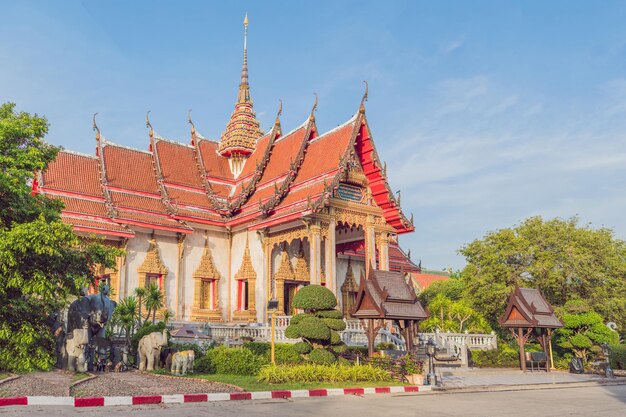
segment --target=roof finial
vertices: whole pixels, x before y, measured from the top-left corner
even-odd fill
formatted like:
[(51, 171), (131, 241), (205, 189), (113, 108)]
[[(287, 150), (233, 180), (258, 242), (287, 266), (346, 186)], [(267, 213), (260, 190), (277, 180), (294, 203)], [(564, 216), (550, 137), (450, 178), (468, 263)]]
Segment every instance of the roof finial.
[(97, 125), (96, 120), (96, 116), (98, 115), (97, 111), (93, 116), (93, 130), (97, 132), (96, 135), (96, 139), (99, 140), (100, 140), (100, 131)]
[(241, 85), (247, 85), (248, 83), (248, 79), (247, 56), (247, 34), (248, 20), (247, 13), (246, 13), (243, 24), (244, 24), (244, 46), (243, 55), (244, 53), (242, 72), (241, 81)]
[(149, 116), (150, 110), (146, 112), (146, 127), (150, 129), (150, 133), (149, 133), (152, 138), (153, 135), (153, 128), (149, 120)]
[(195, 126), (191, 118), (190, 112), (191, 114), (192, 109), (189, 109), (188, 112), (188, 123), (191, 125), (192, 129), (192, 134), (196, 133), (195, 132)]
[(362, 98), (359, 110), (362, 114), (365, 110), (364, 102), (368, 100), (368, 85), (367, 81), (364, 80), (365, 86), (366, 86), (364, 94)]
[(317, 93), (314, 93), (315, 97), (315, 101), (313, 107), (311, 111), (311, 118), (314, 118), (314, 113), (316, 110), (318, 103), (318, 97)]
[(282, 101), (283, 100), (279, 99), (280, 104), (278, 112), (276, 116), (275, 123), (275, 125), (279, 125), (280, 124), (279, 117), (281, 116), (282, 112)]

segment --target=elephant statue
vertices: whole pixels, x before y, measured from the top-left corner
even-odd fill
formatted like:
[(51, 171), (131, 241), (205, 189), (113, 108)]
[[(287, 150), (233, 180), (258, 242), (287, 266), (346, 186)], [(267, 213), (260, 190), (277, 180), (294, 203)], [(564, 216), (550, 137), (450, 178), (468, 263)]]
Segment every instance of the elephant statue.
[(105, 325), (112, 315), (117, 304), (108, 297), (109, 289), (105, 286), (100, 294), (85, 296), (79, 298), (70, 304), (67, 317), (67, 335), (72, 334), (73, 330), (82, 328), (85, 321), (88, 322), (89, 334), (90, 341), (93, 336), (98, 336), (101, 338), (105, 338)]
[(85, 372), (87, 371), (87, 366), (85, 352), (85, 347), (89, 342), (88, 328), (86, 327), (79, 329), (73, 329), (72, 336), (67, 338), (65, 344), (67, 355), (68, 370), (72, 371)]
[(167, 330), (163, 330), (163, 332), (153, 332), (142, 337), (139, 342), (138, 347), (139, 370), (141, 371), (145, 370), (149, 371), (153, 371), (155, 368), (158, 369), (160, 360), (160, 354), (161, 348), (167, 346), (168, 342), (167, 337)]
[(188, 350), (186, 351), (177, 352), (172, 355), (171, 366), (171, 373), (175, 375), (185, 375), (188, 371), (193, 373), (193, 365), (195, 358), (195, 352), (192, 350)]

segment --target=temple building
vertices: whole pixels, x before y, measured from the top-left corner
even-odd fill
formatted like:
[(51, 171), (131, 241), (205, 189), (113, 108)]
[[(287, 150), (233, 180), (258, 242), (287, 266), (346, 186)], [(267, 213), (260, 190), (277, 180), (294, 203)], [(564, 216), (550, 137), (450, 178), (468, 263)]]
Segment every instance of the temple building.
[(166, 306), (179, 321), (267, 322), (267, 301), (277, 299), (279, 314), (291, 315), (293, 295), (305, 284), (322, 284), (335, 293), (344, 312), (350, 311), (361, 281), (370, 269), (419, 272), (419, 268), (398, 245), (398, 235), (414, 231), (413, 220), (402, 213), (399, 194), (395, 195), (387, 181), (385, 164), (380, 160), (366, 116), (367, 89), (354, 115), (339, 126), (327, 132), (318, 131), (315, 115), (317, 100), (301, 125), (285, 133), (280, 122), (281, 107), (272, 126), (263, 131), (253, 109), (248, 73), (246, 39), (248, 22), (246, 17), (244, 24), (243, 66), (235, 108), (219, 140), (213, 141), (202, 136), (189, 117), (190, 139), (185, 144), (158, 136), (147, 117), (149, 132), (146, 150), (135, 149), (113, 143), (104, 137), (94, 118), (95, 156), (63, 151), (33, 182), (33, 191), (63, 201), (62, 219), (83, 236), (102, 235), (108, 243), (125, 249), (125, 256), (119, 258), (115, 269), (98, 271), (100, 279), (108, 281), (115, 300), (131, 295), (135, 288), (154, 283), (165, 293)]

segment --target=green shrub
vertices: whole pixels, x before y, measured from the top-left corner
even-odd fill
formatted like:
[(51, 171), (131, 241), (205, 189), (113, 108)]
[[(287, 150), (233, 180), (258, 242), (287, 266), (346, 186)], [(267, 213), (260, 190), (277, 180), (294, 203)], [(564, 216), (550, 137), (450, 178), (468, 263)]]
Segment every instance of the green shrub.
[(321, 318), (322, 321), (332, 330), (339, 331), (344, 331), (346, 327), (346, 323), (342, 320), (344, 319), (328, 318)]
[(190, 350), (194, 351), (195, 357), (199, 357), (204, 356), (209, 347), (208, 343), (200, 345), (193, 343), (171, 343), (171, 347), (177, 351), (183, 351)]
[(204, 355), (195, 359), (194, 364), (194, 372), (199, 373), (207, 373), (211, 374), (216, 372), (215, 365), (214, 367), (208, 355)]
[(307, 310), (309, 309), (322, 310), (334, 309), (337, 305), (337, 300), (332, 292), (326, 287), (318, 285), (309, 285), (299, 290), (294, 296), (292, 304), (295, 308)]
[(221, 374), (246, 375), (256, 375), (263, 365), (267, 364), (267, 359), (261, 356), (256, 355), (250, 350), (246, 348), (230, 348), (223, 346), (209, 350), (206, 355), (211, 364), (210, 366), (214, 367), (216, 373)]
[(295, 344), (294, 343), (293, 347), (295, 351), (302, 355), (307, 354), (312, 350), (311, 346), (308, 343), (304, 342), (299, 342)]
[(344, 382), (348, 381), (355, 382), (379, 382), (391, 381), (392, 379), (389, 373), (382, 369), (366, 365), (355, 366), (345, 365), (332, 365), (304, 364), (302, 365), (271, 365), (263, 367), (260, 371), (257, 379), (262, 382), (274, 384), (285, 383), (333, 382)]
[(248, 349), (258, 356), (267, 356), (269, 353), (271, 349), (271, 344), (266, 342), (247, 342), (243, 344), (243, 347)]
[(316, 311), (316, 316), (322, 318), (334, 319), (338, 319), (343, 321), (343, 313), (340, 311), (335, 309), (331, 309), (329, 310), (322, 310)]
[(376, 345), (374, 349), (375, 351), (392, 350), (396, 349), (395, 345), (391, 343), (385, 342), (381, 342)]
[(482, 368), (512, 368), (519, 367), (519, 351), (515, 348), (503, 343), (500, 343), (497, 350), (471, 351), (471, 357), (474, 366)]
[(611, 352), (610, 361), (611, 367), (615, 369), (626, 370), (626, 344), (619, 345), (611, 345)]
[(335, 363), (337, 359), (333, 353), (327, 350), (323, 349), (315, 349), (310, 352), (309, 356), (309, 360), (315, 364), (330, 364)]
[[(277, 344), (275, 347), (275, 359), (277, 364), (294, 364), (302, 362), (303, 360), (299, 353), (293, 345), (287, 344)], [(271, 356), (268, 352), (268, 358)]]
[(287, 327), (285, 335), (290, 338), (301, 338), (322, 340), (330, 340), (331, 332), (329, 328), (322, 320), (309, 314), (308, 317), (304, 317), (295, 324), (291, 324)]

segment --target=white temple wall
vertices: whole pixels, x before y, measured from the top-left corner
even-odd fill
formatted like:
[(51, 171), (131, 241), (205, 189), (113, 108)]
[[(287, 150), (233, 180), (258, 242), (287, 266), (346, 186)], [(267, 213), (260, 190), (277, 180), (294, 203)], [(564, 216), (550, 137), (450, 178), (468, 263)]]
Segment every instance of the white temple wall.
[(194, 301), (194, 280), (193, 275), (199, 266), (204, 252), (205, 238), (205, 233), (207, 233), (208, 239), (208, 245), (212, 256), (213, 262), (221, 277), (218, 283), (218, 299), (219, 304), (222, 309), (222, 319), (226, 320), (227, 293), (228, 273), (228, 239), (226, 233), (217, 231), (207, 231), (200, 229), (195, 229), (193, 233), (187, 236), (185, 240), (184, 271), (183, 309), (184, 313), (183, 320), (190, 320)]

